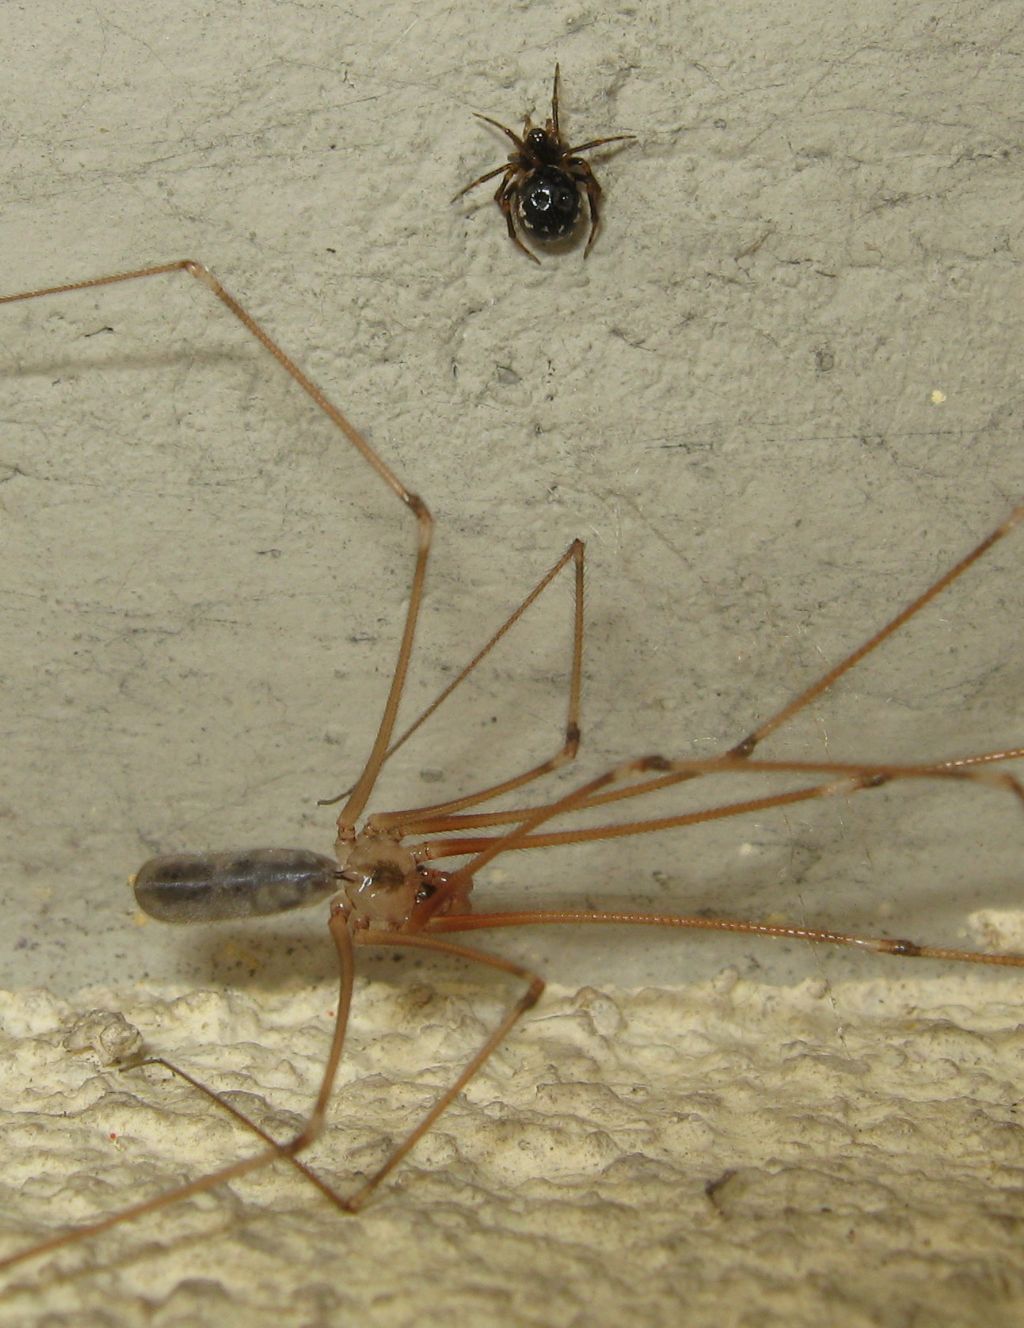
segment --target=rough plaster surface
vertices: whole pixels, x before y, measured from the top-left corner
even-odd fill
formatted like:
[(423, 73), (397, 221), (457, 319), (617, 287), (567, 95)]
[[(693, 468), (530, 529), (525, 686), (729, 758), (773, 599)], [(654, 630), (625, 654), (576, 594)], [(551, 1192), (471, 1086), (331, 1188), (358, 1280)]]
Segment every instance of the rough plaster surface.
[[(23, 1323), (44, 1293), (51, 1323), (243, 1324), (367, 1322), (391, 1325), (497, 1320), (514, 1324), (676, 1322), (682, 1308), (693, 1323), (967, 1323), (985, 1304), (987, 1322), (1011, 1324), (1019, 1316), (1019, 1130), (1015, 1108), (1024, 1041), (1017, 1007), (971, 979), (905, 984), (888, 980), (834, 988), (817, 980), (775, 991), (727, 970), (714, 983), (636, 991), (556, 989), (380, 1197), (357, 1218), (339, 1218), (313, 1190), (287, 1173), (264, 1173), (9, 1276), (0, 1323)], [(153, 1070), (122, 1075), (64, 1051), (54, 1029), (68, 1009), (36, 993), (6, 998), (4, 1058), (13, 1087), (2, 1115), (5, 1144), (19, 1160), (4, 1182), (4, 1228), (41, 1233), (122, 1194), (147, 1195), (238, 1155), (251, 1145), (202, 1099)], [(336, 1110), (314, 1164), (342, 1188), (383, 1158), (386, 1141), (408, 1130), (497, 1016), (496, 992), (482, 999), (466, 984), (406, 983), (361, 989)], [(282, 1135), (297, 1124), (326, 1043), (327, 1002), (312, 992), (273, 999), (151, 989), (137, 992), (124, 1014), (151, 1030), (154, 1042)]]
[[(992, 528), (1020, 496), (1021, 207), (1017, 6), (729, 6), (592, 11), (552, 2), (501, 16), (477, 6), (49, 6), (7, 10), (0, 250), (8, 290), (192, 255), (211, 265), (362, 427), (439, 517), (410, 715), (578, 534), (589, 542), (583, 775), (637, 750), (704, 754), (738, 738)], [(391, 662), (412, 553), (409, 519), (190, 282), (180, 278), (1, 311), (0, 556), (4, 971), (11, 994), (3, 1083), (6, 1246), (112, 1206), (248, 1147), (183, 1089), (116, 1076), (62, 1050), (65, 1022), (96, 1006), (123, 1012), (152, 1046), (284, 1112), (299, 1112), (315, 1081), (334, 975), (321, 917), (188, 934), (137, 924), (123, 880), (155, 850), (277, 843), (329, 847), (332, 818), (313, 801), (346, 786), (364, 756)], [(276, 1174), (15, 1275), (9, 1321), (128, 1322), (333, 1322), (348, 1297), (374, 1323), (500, 1314), (509, 1322), (669, 1321), (686, 1305), (698, 1322), (1012, 1321), (1021, 1310), (1018, 980), (725, 940), (559, 933), (493, 940), (561, 985), (373, 1209), (341, 1225), (303, 1186)], [(917, 787), (681, 834), (497, 862), (477, 886), (487, 905), (567, 902), (721, 912), (1019, 949), (1020, 818), (1004, 797), (975, 789)], [(933, 759), (1022, 741), (1019, 540), (1007, 544), (771, 748), (819, 758)], [(364, 967), (355, 1047), (323, 1168), (341, 1183), (397, 1133), (497, 1012), (497, 985), (468, 972), (380, 960)], [(385, 776), (375, 806), (409, 805), (477, 786), (552, 751), (562, 718), (568, 606), (563, 587)], [(510, 248), (486, 192), (452, 208), (447, 199), (504, 153), (470, 111), (514, 122), (529, 108), (543, 114), (557, 56), (570, 134), (637, 131), (642, 142), (603, 163), (607, 226), (585, 267), (578, 250), (534, 267)]]

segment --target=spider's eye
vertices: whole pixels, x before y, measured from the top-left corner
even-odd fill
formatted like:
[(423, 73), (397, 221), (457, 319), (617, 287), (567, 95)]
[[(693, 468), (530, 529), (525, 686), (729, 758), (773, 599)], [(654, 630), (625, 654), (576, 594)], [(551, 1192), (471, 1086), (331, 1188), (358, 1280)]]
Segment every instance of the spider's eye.
[(526, 142), (529, 147), (535, 150), (541, 150), (547, 145), (547, 134), (543, 129), (535, 128), (530, 131), (526, 138)]

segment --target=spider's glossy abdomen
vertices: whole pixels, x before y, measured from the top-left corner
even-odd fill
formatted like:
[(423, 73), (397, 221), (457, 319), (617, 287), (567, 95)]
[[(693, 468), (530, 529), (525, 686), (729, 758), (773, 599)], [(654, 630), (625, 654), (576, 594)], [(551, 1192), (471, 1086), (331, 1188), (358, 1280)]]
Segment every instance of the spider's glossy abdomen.
[(572, 233), (580, 214), (580, 198), (577, 182), (563, 170), (551, 165), (534, 170), (520, 188), (518, 200), (521, 219), (526, 229), (539, 238), (546, 240), (564, 237)]

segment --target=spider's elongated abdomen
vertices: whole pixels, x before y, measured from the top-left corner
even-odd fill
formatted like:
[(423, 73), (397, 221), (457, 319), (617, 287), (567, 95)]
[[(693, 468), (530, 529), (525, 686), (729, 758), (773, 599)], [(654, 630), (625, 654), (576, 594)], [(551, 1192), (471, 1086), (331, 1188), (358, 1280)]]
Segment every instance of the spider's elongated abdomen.
[(573, 231), (580, 214), (580, 197), (578, 183), (564, 171), (556, 167), (546, 166), (534, 171), (520, 188), (518, 202), (523, 225), (539, 239), (552, 239), (566, 237)]
[(270, 915), (317, 903), (338, 891), (338, 865), (334, 859), (303, 849), (263, 849), (246, 851), (175, 854), (153, 857), (142, 866), (131, 881), (140, 909), (160, 921), (183, 924)]

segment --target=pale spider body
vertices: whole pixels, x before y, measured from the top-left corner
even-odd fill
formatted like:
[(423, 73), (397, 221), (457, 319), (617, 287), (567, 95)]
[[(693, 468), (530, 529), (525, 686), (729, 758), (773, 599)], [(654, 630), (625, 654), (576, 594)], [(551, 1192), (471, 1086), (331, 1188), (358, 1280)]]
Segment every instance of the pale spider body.
[[(907, 939), (767, 920), (588, 908), (471, 912), (470, 897), (479, 870), (498, 856), (562, 845), (615, 840), (869, 792), (892, 782), (963, 782), (999, 793), (1018, 809), (1024, 807), (1024, 786), (1001, 766), (1024, 757), (1024, 746), (1011, 746), (920, 762), (761, 759), (759, 746), (826, 693), (1024, 522), (1024, 502), (878, 629), (750, 731), (709, 757), (680, 759), (658, 754), (633, 755), (558, 795), (524, 801), (522, 791), (575, 759), (581, 738), (581, 690), (584, 635), (584, 545), (573, 542), (426, 709), (397, 737), (396, 728), (423, 598), (434, 521), (424, 501), (406, 487), (364, 437), (206, 267), (189, 259), (0, 298), (0, 305), (182, 272), (201, 283), (265, 349), (352, 446), (416, 521), (416, 551), (397, 654), (374, 739), (356, 783), (341, 797), (334, 857), (293, 848), (161, 856), (144, 864), (134, 879), (136, 900), (145, 911), (168, 922), (192, 922), (265, 915), (329, 900), (328, 930), (338, 958), (339, 982), (331, 1042), (306, 1123), (280, 1141), (222, 1095), (160, 1056), (138, 1064), (162, 1064), (259, 1138), (261, 1148), (236, 1162), (0, 1258), (0, 1269), (63, 1248), (278, 1162), (288, 1163), (341, 1212), (357, 1212), (466, 1087), (544, 991), (544, 979), (524, 965), (447, 938), (450, 933), (520, 926), (605, 925), (720, 932), (859, 949), (889, 956), (1024, 968), (1024, 954), (924, 944)], [(341, 1194), (299, 1159), (322, 1131), (341, 1060), (352, 1000), (356, 952), (368, 947), (424, 950), (476, 964), (516, 979), (521, 989), (454, 1079), (384, 1159), (347, 1194)], [(432, 805), (364, 815), (385, 762), (446, 700), (564, 571), (573, 588), (567, 696), (561, 741), (548, 758), (490, 785)], [(786, 776), (791, 786), (655, 817), (646, 796), (710, 776), (744, 776)], [(585, 826), (561, 827), (563, 817), (597, 811)], [(638, 809), (632, 819), (605, 812), (625, 802)], [(439, 858), (452, 860), (442, 870), (430, 864)], [(480, 810), (500, 800), (501, 810)]]

